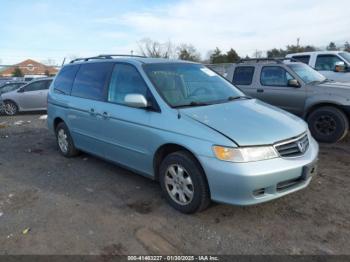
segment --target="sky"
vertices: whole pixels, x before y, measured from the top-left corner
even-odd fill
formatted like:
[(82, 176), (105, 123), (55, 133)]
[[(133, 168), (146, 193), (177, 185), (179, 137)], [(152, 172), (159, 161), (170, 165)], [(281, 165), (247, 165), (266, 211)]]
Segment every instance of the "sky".
[(205, 59), (209, 51), (218, 47), (224, 51), (233, 48), (242, 56), (253, 54), (256, 49), (264, 51), (273, 48), (283, 48), (289, 44), (296, 44), (298, 37), (301, 45), (325, 46), (331, 41), (341, 44), (350, 40), (350, 0), (330, 1), (326, 0), (204, 0), (48, 0), (0, 0), (0, 64), (12, 64), (30, 58), (40, 61), (54, 60), (58, 64), (62, 63), (63, 58), (82, 57), (108, 53), (129, 54), (133, 50), (135, 55), (139, 52), (138, 41), (148, 38), (161, 42), (171, 41), (175, 44), (193, 44)]

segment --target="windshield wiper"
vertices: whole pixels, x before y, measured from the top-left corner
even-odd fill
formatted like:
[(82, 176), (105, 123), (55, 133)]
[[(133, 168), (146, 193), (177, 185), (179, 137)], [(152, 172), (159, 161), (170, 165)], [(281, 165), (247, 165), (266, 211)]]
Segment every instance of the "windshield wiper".
[(211, 104), (209, 103), (201, 102), (191, 101), (190, 103), (181, 105), (173, 106), (173, 108), (189, 107), (202, 106), (206, 106)]
[(251, 97), (247, 96), (231, 96), (227, 98), (228, 101), (232, 101), (242, 99), (251, 99)]

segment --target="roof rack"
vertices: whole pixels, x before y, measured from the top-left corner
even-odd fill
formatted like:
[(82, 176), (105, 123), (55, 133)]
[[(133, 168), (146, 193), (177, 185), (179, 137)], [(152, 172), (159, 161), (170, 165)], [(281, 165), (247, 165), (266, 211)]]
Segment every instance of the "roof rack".
[(78, 58), (71, 61), (70, 62), (70, 63), (74, 63), (80, 61), (98, 60), (99, 59), (113, 59), (113, 57), (131, 57), (144, 58), (148, 58), (145, 56), (134, 55), (118, 54), (104, 54), (100, 55), (91, 57), (83, 58)]
[(282, 63), (281, 59), (271, 58), (249, 58), (245, 59), (242, 59), (238, 62), (240, 63), (249, 62), (255, 62), (259, 63), (257, 62), (268, 61), (272, 61), (278, 63)]
[(102, 58), (112, 59), (114, 57), (131, 57), (144, 58), (148, 58), (145, 56), (140, 55), (136, 55), (120, 54), (104, 54), (97, 56), (100, 57), (104, 57)]
[(301, 61), (294, 58), (251, 58), (247, 59), (242, 59), (238, 62), (240, 63), (249, 62), (257, 62), (255, 63), (261, 62), (265, 62), (263, 61), (270, 62), (275, 62), (279, 64), (283, 63), (283, 61), (288, 60), (292, 62), (301, 62)]

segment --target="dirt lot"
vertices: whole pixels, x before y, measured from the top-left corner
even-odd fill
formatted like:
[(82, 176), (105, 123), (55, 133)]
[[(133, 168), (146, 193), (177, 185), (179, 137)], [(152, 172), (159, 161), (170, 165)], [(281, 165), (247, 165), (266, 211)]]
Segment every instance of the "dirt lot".
[[(349, 140), (335, 145), (321, 145), (319, 172), (307, 189), (266, 204), (250, 207), (238, 207), (214, 204), (207, 210), (197, 215), (183, 215), (172, 209), (160, 195), (160, 190), (157, 183), (89, 155), (84, 154), (74, 159), (66, 159), (58, 154), (53, 135), (47, 131), (45, 120), (39, 120), (40, 114), (11, 117), (0, 117), (0, 254), (167, 254), (171, 253), (210, 254), (350, 254), (350, 175), (350, 147)], [(14, 124), (20, 120), (25, 121), (19, 125)], [(21, 231), (30, 228), (26, 235)]]

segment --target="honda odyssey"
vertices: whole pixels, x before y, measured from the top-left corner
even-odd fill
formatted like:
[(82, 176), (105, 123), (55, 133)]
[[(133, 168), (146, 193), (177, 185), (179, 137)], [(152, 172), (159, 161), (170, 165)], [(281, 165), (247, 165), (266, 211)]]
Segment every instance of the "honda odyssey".
[(166, 199), (176, 209), (185, 213), (191, 213), (205, 209), (213, 199), (213, 201), (235, 205), (251, 205), (271, 200), (307, 187), (315, 173), (318, 150), (318, 144), (311, 136), (306, 124), (302, 119), (275, 107), (248, 97), (226, 80), (203, 65), (189, 62), (131, 56), (100, 55), (96, 57), (73, 60), (70, 64), (64, 66), (51, 85), (48, 97), (48, 127), (55, 133), (59, 150), (65, 157), (72, 157), (83, 151), (115, 163), (159, 182)]

